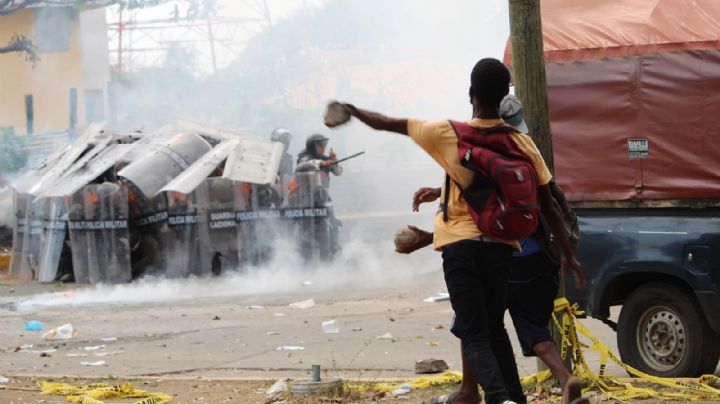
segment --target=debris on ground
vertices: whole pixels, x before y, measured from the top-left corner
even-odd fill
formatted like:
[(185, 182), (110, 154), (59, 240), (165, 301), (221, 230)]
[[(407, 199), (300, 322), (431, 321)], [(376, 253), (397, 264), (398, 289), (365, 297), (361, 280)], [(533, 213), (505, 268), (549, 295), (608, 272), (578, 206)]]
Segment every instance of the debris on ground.
[(286, 345), (276, 348), (277, 351), (298, 351), (303, 350), (306, 348), (299, 346), (293, 346)]
[(412, 392), (412, 387), (408, 384), (404, 384), (390, 393), (394, 396), (399, 396), (408, 394)]
[(0, 384), (6, 384), (10, 382), (10, 379), (6, 377), (2, 376), (0, 376)]
[(434, 374), (444, 372), (450, 368), (444, 360), (434, 359), (423, 359), (425, 360), (420, 360), (415, 363), (415, 374)]
[(123, 351), (106, 351), (104, 352), (96, 352), (95, 355), (97, 357), (116, 356), (115, 355), (123, 354), (125, 352)]
[(390, 340), (393, 342), (397, 341), (396, 340), (391, 333), (390, 334), (389, 332), (382, 335), (376, 337), (376, 339), (383, 340)]
[(329, 320), (331, 321), (326, 321), (321, 324), (324, 333), (327, 334), (337, 334), (340, 332), (340, 328), (339, 323), (337, 320)]
[(103, 366), (107, 364), (106, 361), (100, 360), (96, 361), (82, 361), (80, 364), (83, 366), (92, 366), (90, 367), (99, 366)]
[(449, 293), (444, 292), (440, 292), (433, 296), (427, 298), (423, 300), (424, 302), (431, 303), (432, 303), (450, 300)]
[(246, 309), (251, 310), (255, 310), (264, 309), (264, 306), (258, 305), (249, 305), (251, 306), (246, 306)]
[(278, 380), (269, 388), (265, 391), (266, 396), (271, 397), (277, 394), (287, 392), (288, 390), (288, 386), (285, 380)]
[(24, 323), (24, 328), (23, 326), (24, 331), (41, 331), (44, 329), (44, 325), (45, 324), (40, 321), (36, 320), (32, 320)]
[(315, 303), (314, 299), (308, 299), (306, 300), (305, 300), (293, 303), (290, 304), (289, 307), (297, 309), (306, 309), (314, 307), (316, 303)]
[(93, 346), (89, 346), (81, 348), (85, 351), (94, 351), (102, 349), (106, 347), (106, 345), (102, 344), (101, 345)]
[(67, 323), (62, 325), (43, 334), (41, 337), (46, 340), (56, 340), (69, 339), (77, 335), (77, 330), (71, 323)]
[(103, 342), (114, 342), (118, 340), (118, 338), (114, 337), (108, 337), (104, 338), (101, 338), (100, 341)]

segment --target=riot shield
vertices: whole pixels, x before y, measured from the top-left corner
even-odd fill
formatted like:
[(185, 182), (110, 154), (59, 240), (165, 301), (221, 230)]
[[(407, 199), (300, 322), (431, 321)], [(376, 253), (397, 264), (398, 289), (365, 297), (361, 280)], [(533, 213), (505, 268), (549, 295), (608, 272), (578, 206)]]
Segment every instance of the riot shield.
[(238, 267), (237, 230), (234, 203), (234, 182), (218, 177), (212, 177), (205, 180), (196, 190), (201, 248), (201, 264), (203, 273), (212, 272), (215, 276)]
[(44, 216), (45, 218), (41, 238), (38, 270), (38, 281), (43, 282), (51, 282), (55, 280), (66, 236), (68, 215), (64, 198), (60, 197), (43, 199)]
[[(28, 193), (20, 203), (25, 205), (24, 212), (18, 212), (19, 221), (17, 221), (18, 227), (23, 230), (18, 236), (22, 236), (20, 255), (14, 269), (16, 272), (12, 274), (20, 279), (27, 280), (36, 279), (38, 272), (39, 257), (44, 220), (43, 201), (38, 199)], [(20, 215), (24, 215), (24, 220)]]
[(125, 283), (131, 281), (131, 269), (128, 218), (129, 217), (128, 206), (127, 187), (107, 182), (100, 184), (92, 184), (84, 187), (85, 205), (85, 218), (84, 227), (88, 230), (90, 237), (87, 238), (87, 247), (90, 283)]
[(142, 145), (150, 151), (133, 159), (131, 163), (118, 172), (118, 176), (125, 178), (131, 182), (148, 198), (154, 197), (161, 189), (211, 149), (210, 145), (201, 136), (191, 133), (179, 133), (169, 137), (161, 143), (146, 142)]
[(85, 221), (85, 194), (83, 188), (66, 198), (68, 209), (68, 228), (74, 280), (77, 283), (89, 283), (88, 241), (92, 235), (84, 225)]
[(296, 210), (291, 212), (289, 216), (295, 223), (297, 227), (300, 253), (307, 260), (330, 260), (339, 249), (337, 237), (338, 233), (336, 221), (334, 217), (332, 204), (329, 197), (327, 174), (321, 171), (305, 171), (296, 173), (294, 195), (291, 201)]
[(133, 277), (152, 274), (156, 275), (163, 274), (165, 267), (162, 252), (164, 250), (165, 236), (168, 230), (167, 225), (167, 205), (165, 193), (151, 198), (146, 197), (131, 183), (128, 187), (129, 191), (130, 223), (132, 262), (132, 269)]
[(167, 231), (163, 251), (165, 272), (168, 277), (186, 277), (190, 275), (202, 276), (210, 272), (204, 273), (200, 258), (200, 243), (198, 223), (198, 212), (195, 192), (188, 195), (183, 193), (167, 192)]
[(29, 194), (13, 191), (13, 210), (14, 214), (13, 237), (13, 243), (11, 252), (10, 275), (17, 278), (28, 280), (32, 278), (32, 274), (23, 273), (22, 268), (23, 254), (25, 243), (28, 243), (28, 212), (30, 208), (29, 204), (32, 199)]

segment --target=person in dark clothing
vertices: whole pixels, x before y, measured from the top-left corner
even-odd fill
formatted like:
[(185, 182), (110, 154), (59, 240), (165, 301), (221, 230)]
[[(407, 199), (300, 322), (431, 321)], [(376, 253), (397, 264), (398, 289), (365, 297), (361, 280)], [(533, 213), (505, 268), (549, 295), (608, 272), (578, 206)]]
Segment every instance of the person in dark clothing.
[(343, 224), (335, 217), (329, 191), (330, 172), (337, 177), (342, 174), (342, 167), (337, 163), (337, 157), (331, 147), (327, 156), (325, 153), (329, 139), (321, 134), (315, 134), (308, 137), (306, 141), (306, 147), (298, 156), (296, 172), (296, 179), (300, 189), (298, 192), (300, 205), (304, 207), (321, 207), (327, 209), (327, 218), (312, 221), (305, 223), (303, 241), (301, 252), (306, 259), (317, 252), (322, 259), (329, 260), (342, 249), (339, 243), (339, 229)]
[(325, 152), (329, 139), (321, 134), (315, 134), (308, 137), (306, 141), (306, 147), (298, 156), (297, 164), (298, 166), (297, 171), (320, 170), (328, 174), (332, 173), (336, 176), (342, 175), (342, 168), (337, 163), (337, 157), (331, 147), (326, 157)]
[[(524, 404), (527, 400), (523, 393), (511, 344), (503, 323), (507, 286), (513, 249), (520, 249), (517, 240), (498, 240), (482, 233), (472, 219), (467, 201), (463, 197), (460, 187), (468, 187), (473, 180), (474, 172), (461, 165), (457, 150), (457, 137), (449, 121), (427, 121), (416, 119), (395, 118), (358, 108), (351, 104), (342, 104), (350, 115), (375, 129), (393, 132), (408, 136), (429, 154), (445, 171), (452, 180), (443, 192), (448, 194), (448, 221), (444, 220), (442, 212), (436, 216), (433, 242), (437, 251), (442, 251), (444, 275), (452, 306), (457, 316), (455, 334), (461, 341), (465, 356), (478, 382), (482, 385), (487, 404)], [(510, 72), (499, 60), (487, 58), (476, 63), (471, 73), (469, 95), (472, 106), (472, 119), (465, 123), (478, 129), (490, 128), (502, 124), (499, 113), (500, 102), (509, 92)], [(567, 270), (580, 274), (580, 266), (568, 241), (566, 230), (559, 211), (553, 202), (548, 184), (552, 176), (531, 138), (521, 133), (509, 133), (516, 147), (532, 162), (538, 177), (538, 198), (541, 211), (562, 248), (563, 264)]]

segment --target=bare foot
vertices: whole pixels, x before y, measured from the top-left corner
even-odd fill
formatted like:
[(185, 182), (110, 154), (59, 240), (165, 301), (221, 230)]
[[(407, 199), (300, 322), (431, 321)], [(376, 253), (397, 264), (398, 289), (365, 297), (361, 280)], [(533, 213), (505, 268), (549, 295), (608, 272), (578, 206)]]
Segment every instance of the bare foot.
[(577, 377), (570, 377), (563, 388), (562, 404), (569, 404), (574, 403), (579, 404), (581, 403), (576, 403), (577, 400), (582, 398), (582, 387), (580, 381)]
[(463, 390), (458, 390), (452, 393), (451, 393), (447, 402), (451, 404), (479, 404), (483, 401), (478, 391), (472, 392), (467, 392)]

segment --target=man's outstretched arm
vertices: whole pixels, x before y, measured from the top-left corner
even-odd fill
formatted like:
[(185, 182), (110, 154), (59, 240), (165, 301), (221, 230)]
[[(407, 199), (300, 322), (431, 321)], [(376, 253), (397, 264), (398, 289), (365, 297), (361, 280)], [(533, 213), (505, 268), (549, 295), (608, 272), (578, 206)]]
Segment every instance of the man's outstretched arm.
[(351, 115), (372, 128), (377, 130), (381, 130), (393, 132), (404, 135), (408, 135), (407, 125), (408, 120), (404, 118), (393, 118), (385, 116), (379, 113), (369, 111), (358, 108), (351, 104), (343, 104), (343, 105)]

